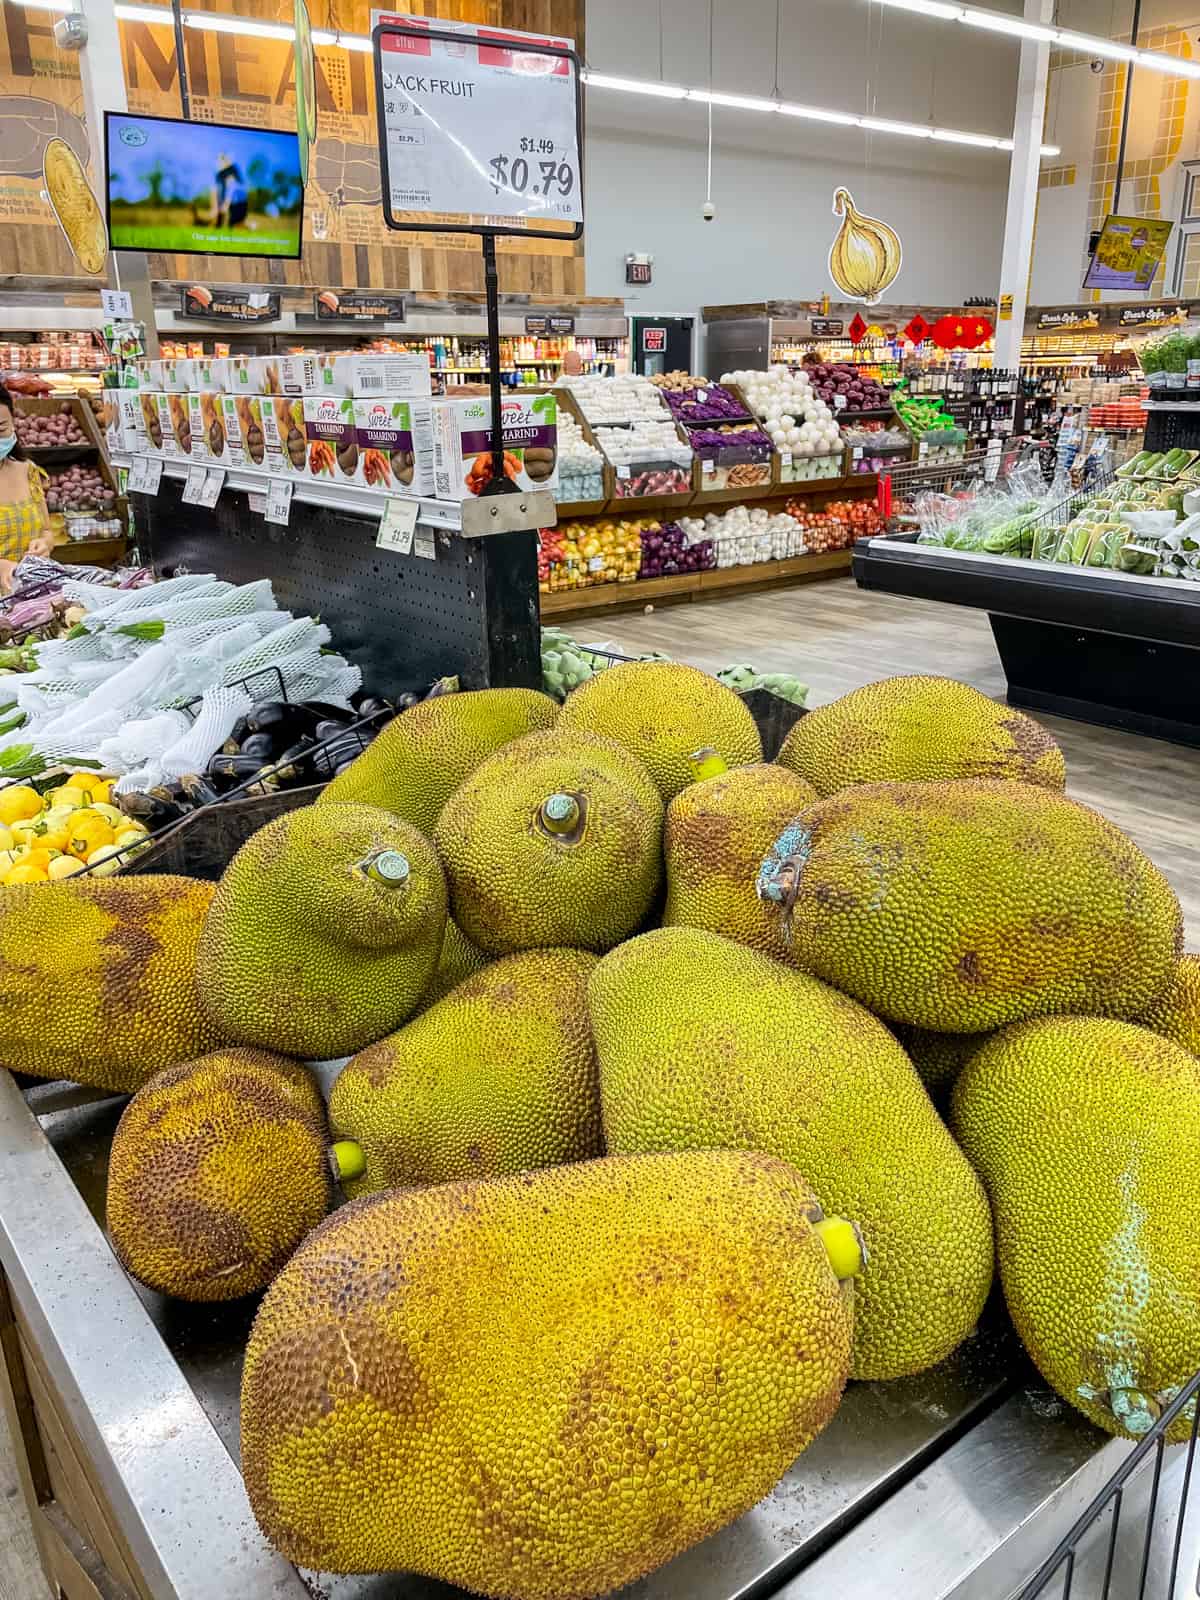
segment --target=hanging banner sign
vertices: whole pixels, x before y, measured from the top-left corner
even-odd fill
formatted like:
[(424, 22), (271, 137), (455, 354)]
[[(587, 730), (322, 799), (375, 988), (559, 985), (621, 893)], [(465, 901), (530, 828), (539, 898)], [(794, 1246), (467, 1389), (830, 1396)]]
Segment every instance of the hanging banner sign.
[[(389, 225), (411, 223), (413, 214), (479, 217), (481, 224), (557, 223), (561, 237), (578, 237), (583, 216), (575, 52), (544, 55), (506, 45), (542, 45), (560, 49), (567, 41), (384, 13), (373, 13), (377, 90), (383, 131), (383, 203)], [(388, 31), (390, 23), (429, 32), (431, 37)], [(437, 37), (442, 33), (468, 33), (471, 41)]]
[(575, 330), (575, 316), (559, 315), (527, 315), (524, 320), (526, 335), (539, 337), (572, 335)]
[(243, 323), (263, 323), (279, 320), (281, 313), (279, 293), (215, 290), (202, 285), (193, 285), (182, 293), (182, 312), (185, 317), (219, 321), (231, 321)]
[(1039, 314), (1036, 327), (1039, 332), (1060, 330), (1093, 329), (1099, 327), (1099, 320), (1096, 312), (1075, 308), (1068, 308), (1060, 311), (1044, 311)]
[(319, 321), (393, 321), (404, 322), (406, 318), (406, 302), (402, 296), (393, 296), (365, 291), (340, 291), (324, 290), (314, 297), (314, 312)]
[(834, 338), (843, 337), (845, 326), (843, 319), (833, 319), (813, 318), (811, 322), (811, 335), (816, 338)]
[(854, 344), (860, 343), (867, 334), (868, 326), (860, 314), (856, 313), (847, 330), (847, 335)]
[(1124, 307), (1119, 314), (1118, 325), (1123, 328), (1146, 328), (1185, 323), (1189, 319), (1190, 308), (1177, 305), (1167, 306)]
[(839, 186), (834, 193), (833, 212), (844, 219), (830, 249), (828, 267), (833, 282), (845, 297), (872, 305), (878, 303), (899, 274), (902, 264), (902, 246), (898, 235), (887, 223), (858, 211), (848, 190)]
[(915, 345), (919, 345), (929, 338), (931, 330), (930, 326), (918, 311), (906, 326), (904, 330), (905, 337)]

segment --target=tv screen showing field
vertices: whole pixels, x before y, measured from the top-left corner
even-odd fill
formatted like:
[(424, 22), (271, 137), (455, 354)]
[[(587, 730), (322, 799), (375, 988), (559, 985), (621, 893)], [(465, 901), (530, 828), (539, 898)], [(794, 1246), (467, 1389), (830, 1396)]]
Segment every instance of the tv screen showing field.
[(107, 117), (108, 216), (111, 248), (258, 257), (297, 258), (301, 252), (303, 196), (298, 137), (293, 133), (111, 113)]

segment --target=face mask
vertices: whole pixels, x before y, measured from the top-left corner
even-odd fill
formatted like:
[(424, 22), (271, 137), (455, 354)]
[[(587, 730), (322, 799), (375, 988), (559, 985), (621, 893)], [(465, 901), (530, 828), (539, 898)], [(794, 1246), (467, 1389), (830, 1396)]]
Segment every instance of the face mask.
[(0, 463), (7, 458), (16, 444), (16, 438), (14, 434), (0, 439)]

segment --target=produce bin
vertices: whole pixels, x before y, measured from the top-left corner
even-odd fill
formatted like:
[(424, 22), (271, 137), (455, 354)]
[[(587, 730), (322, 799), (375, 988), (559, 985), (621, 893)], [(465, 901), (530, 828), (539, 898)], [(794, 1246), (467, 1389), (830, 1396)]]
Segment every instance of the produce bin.
[[(108, 1151), (123, 1102), (43, 1084), (23, 1093), (0, 1071), (0, 1392), (17, 1442), (21, 1485), (54, 1592), (75, 1600), (454, 1600), (462, 1591), (412, 1575), (342, 1576), (300, 1572), (268, 1548), (253, 1521), (238, 1470), (238, 1397), (242, 1357), (255, 1303), (190, 1308), (133, 1285), (116, 1263), (102, 1231)], [(917, 1378), (851, 1385), (835, 1418), (771, 1493), (743, 1517), (623, 1593), (622, 1600), (833, 1600), (1002, 1600), (1032, 1576), (1135, 1447), (1101, 1434), (1042, 1388), (1002, 1326), (984, 1329), (939, 1367)], [(1161, 1596), (1175, 1543), (1188, 1450), (1175, 1446), (1160, 1462), (1145, 1594)], [(1121, 1561), (1136, 1574), (1141, 1558), (1154, 1455), (1125, 1484)], [(1184, 1523), (1179, 1569), (1191, 1583), (1200, 1546), (1200, 1517)], [(1103, 1528), (1078, 1559), (1080, 1577), (1106, 1552)], [(1133, 1584), (1112, 1594), (1132, 1600)]]

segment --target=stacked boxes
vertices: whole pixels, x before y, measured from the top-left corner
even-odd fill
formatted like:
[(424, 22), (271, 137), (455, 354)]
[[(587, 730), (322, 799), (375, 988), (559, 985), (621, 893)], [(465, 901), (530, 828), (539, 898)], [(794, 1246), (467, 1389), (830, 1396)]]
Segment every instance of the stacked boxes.
[[(457, 501), (481, 493), (491, 476), (491, 406), (488, 397), (432, 399), (430, 367), (424, 353), (380, 355), (313, 352), (294, 355), (139, 361), (137, 390), (112, 391), (108, 423), (112, 448), (299, 479)], [(558, 481), (556, 397), (518, 393), (501, 402), (506, 473), (520, 489), (554, 489)]]

